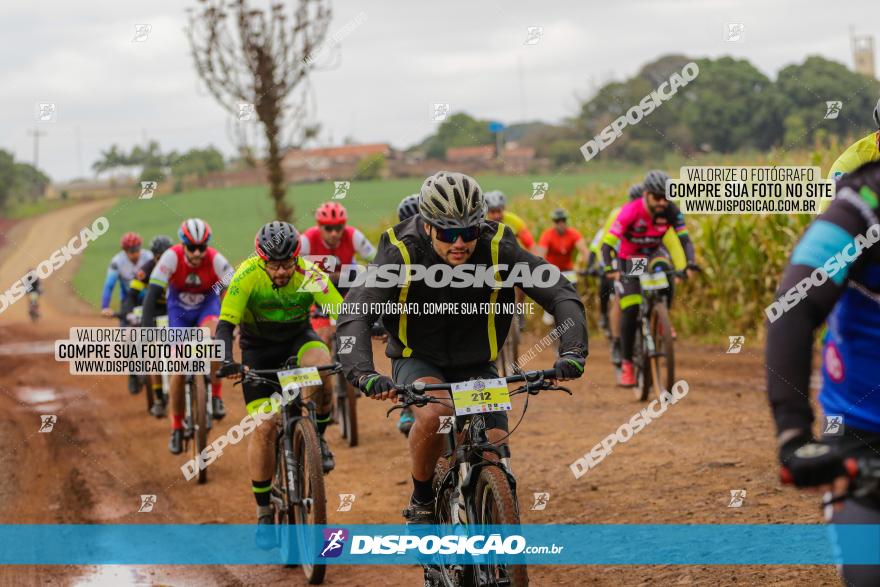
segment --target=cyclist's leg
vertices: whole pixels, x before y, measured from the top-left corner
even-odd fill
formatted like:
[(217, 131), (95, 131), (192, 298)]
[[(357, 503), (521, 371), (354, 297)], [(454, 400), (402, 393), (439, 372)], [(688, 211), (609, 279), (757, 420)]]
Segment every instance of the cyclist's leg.
[(622, 344), (621, 353), (623, 361), (632, 361), (633, 355), (635, 334), (637, 323), (639, 306), (642, 300), (640, 286), (638, 279), (630, 279), (622, 276), (621, 283), (621, 293), (619, 303), (621, 313), (620, 330)]
[(312, 328), (328, 348), (331, 346), (331, 340), (335, 332), (335, 328), (331, 325), (329, 316), (324, 315), (319, 312), (315, 312), (310, 320)]
[[(450, 408), (437, 404), (429, 404), (423, 407), (413, 407), (414, 422), (409, 435), (411, 470), (413, 481), (412, 505), (427, 505), (433, 503), (434, 494), (432, 483), (434, 468), (444, 448), (442, 435), (437, 434), (441, 416), (449, 416), (453, 413)], [(408, 384), (418, 381), (429, 383), (438, 383), (443, 382), (442, 370), (422, 359), (410, 357), (392, 360), (392, 377), (397, 384)], [(427, 392), (436, 397), (449, 397), (447, 392)]]
[[(326, 365), (332, 362), (328, 346), (323, 342), (315, 331), (309, 326), (296, 338), (293, 347), (296, 353), (298, 365), (302, 367)], [(321, 372), (322, 386), (309, 388), (304, 397), (315, 402), (319, 433), (323, 434), (324, 430), (331, 420), (332, 404), (332, 377), (326, 372)]]
[[(668, 251), (664, 246), (660, 246), (650, 258), (648, 264), (648, 272), (666, 271), (670, 272), (674, 270), (674, 265)], [(667, 306), (671, 309), (674, 292), (674, 279), (669, 278), (669, 293)]]
[[(264, 418), (257, 415), (261, 410), (263, 414), (278, 410), (278, 405), (266, 406), (272, 395), (277, 389), (271, 386), (246, 380), (242, 384), (244, 398), (247, 411), (258, 423), (248, 441), (248, 465), (254, 497), (258, 506), (269, 507), (269, 489), (275, 470), (275, 417)], [(292, 349), (284, 344), (264, 347), (242, 349), (242, 363), (253, 369), (272, 369), (280, 367), (291, 354)]]
[[(184, 376), (179, 374), (170, 375), (170, 397), (172, 440), (169, 449), (174, 445), (179, 445), (183, 429), (183, 421), (185, 413)], [(168, 299), (168, 324), (170, 328), (179, 327), (195, 327), (198, 320), (198, 309), (187, 310), (174, 303), (173, 299)], [(179, 450), (170, 450), (177, 455)]]

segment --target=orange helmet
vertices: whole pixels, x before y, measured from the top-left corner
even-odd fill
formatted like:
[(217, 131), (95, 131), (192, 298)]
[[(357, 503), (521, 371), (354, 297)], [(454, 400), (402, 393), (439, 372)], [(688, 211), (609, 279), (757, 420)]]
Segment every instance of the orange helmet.
[(334, 202), (325, 202), (317, 208), (315, 215), (316, 220), (319, 225), (334, 225), (345, 224), (347, 221), (347, 213), (345, 209), (341, 204)]

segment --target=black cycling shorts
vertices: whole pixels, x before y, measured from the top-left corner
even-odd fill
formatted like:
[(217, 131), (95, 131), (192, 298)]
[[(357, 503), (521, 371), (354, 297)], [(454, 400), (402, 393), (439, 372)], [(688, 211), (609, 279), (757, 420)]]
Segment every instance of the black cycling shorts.
[[(392, 359), (392, 379), (399, 384), (409, 384), (423, 377), (434, 377), (443, 382), (459, 382), (477, 378), (486, 379), (493, 379), (499, 377), (496, 364), (491, 362), (467, 366), (459, 366), (443, 369), (421, 358), (410, 357)], [(486, 429), (498, 429), (508, 432), (507, 412), (492, 412), (484, 415)], [(458, 421), (458, 426), (464, 422), (461, 416)]]
[[(242, 364), (254, 369), (277, 369), (283, 366), (289, 357), (296, 355), (298, 364), (304, 352), (312, 348), (321, 348), (327, 351), (329, 356), (329, 349), (311, 327), (305, 329), (289, 343), (260, 347), (251, 347), (242, 349)], [(261, 383), (245, 381), (242, 385), (247, 410), (249, 414), (253, 414), (272, 394), (280, 390), (276, 387)]]

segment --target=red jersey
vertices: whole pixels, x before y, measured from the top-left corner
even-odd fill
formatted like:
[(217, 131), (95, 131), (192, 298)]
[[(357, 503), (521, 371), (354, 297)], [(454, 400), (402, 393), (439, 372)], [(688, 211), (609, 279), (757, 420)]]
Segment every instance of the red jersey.
[(336, 263), (321, 263), (320, 260), (310, 259), (330, 271), (342, 265), (352, 264), (356, 254), (369, 261), (375, 257), (376, 249), (361, 231), (347, 224), (343, 230), (342, 237), (337, 247), (331, 249), (327, 246), (322, 237), (318, 226), (314, 226), (303, 232), (300, 238), (301, 246), (300, 255), (306, 257), (331, 256), (336, 258)]
[(224, 256), (211, 247), (208, 247), (201, 263), (198, 267), (191, 267), (186, 261), (183, 245), (178, 243), (164, 252), (150, 275), (150, 283), (167, 287), (169, 300), (179, 301), (186, 307), (192, 307), (201, 303), (210, 292), (216, 295), (220, 285), (229, 282), (229, 274), (235, 272)]
[(575, 244), (583, 238), (581, 234), (575, 229), (568, 227), (563, 234), (559, 234), (557, 230), (551, 227), (545, 230), (541, 235), (538, 244), (547, 250), (545, 257), (548, 262), (556, 266), (562, 271), (572, 270), (573, 266), (572, 260), (575, 249)]

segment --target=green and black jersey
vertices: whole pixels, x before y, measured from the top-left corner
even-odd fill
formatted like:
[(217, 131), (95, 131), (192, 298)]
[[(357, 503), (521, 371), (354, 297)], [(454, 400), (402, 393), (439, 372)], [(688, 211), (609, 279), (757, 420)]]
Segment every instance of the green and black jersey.
[(235, 325), (240, 325), (242, 348), (265, 346), (288, 343), (297, 337), (305, 328), (309, 328), (310, 308), (315, 303), (328, 307), (331, 318), (336, 318), (342, 298), (326, 274), (313, 263), (301, 257), (297, 259), (297, 264), (291, 280), (283, 287), (279, 288), (274, 285), (265, 270), (265, 262), (257, 257), (251, 257), (239, 265), (229, 285), (221, 307), (220, 320)]

